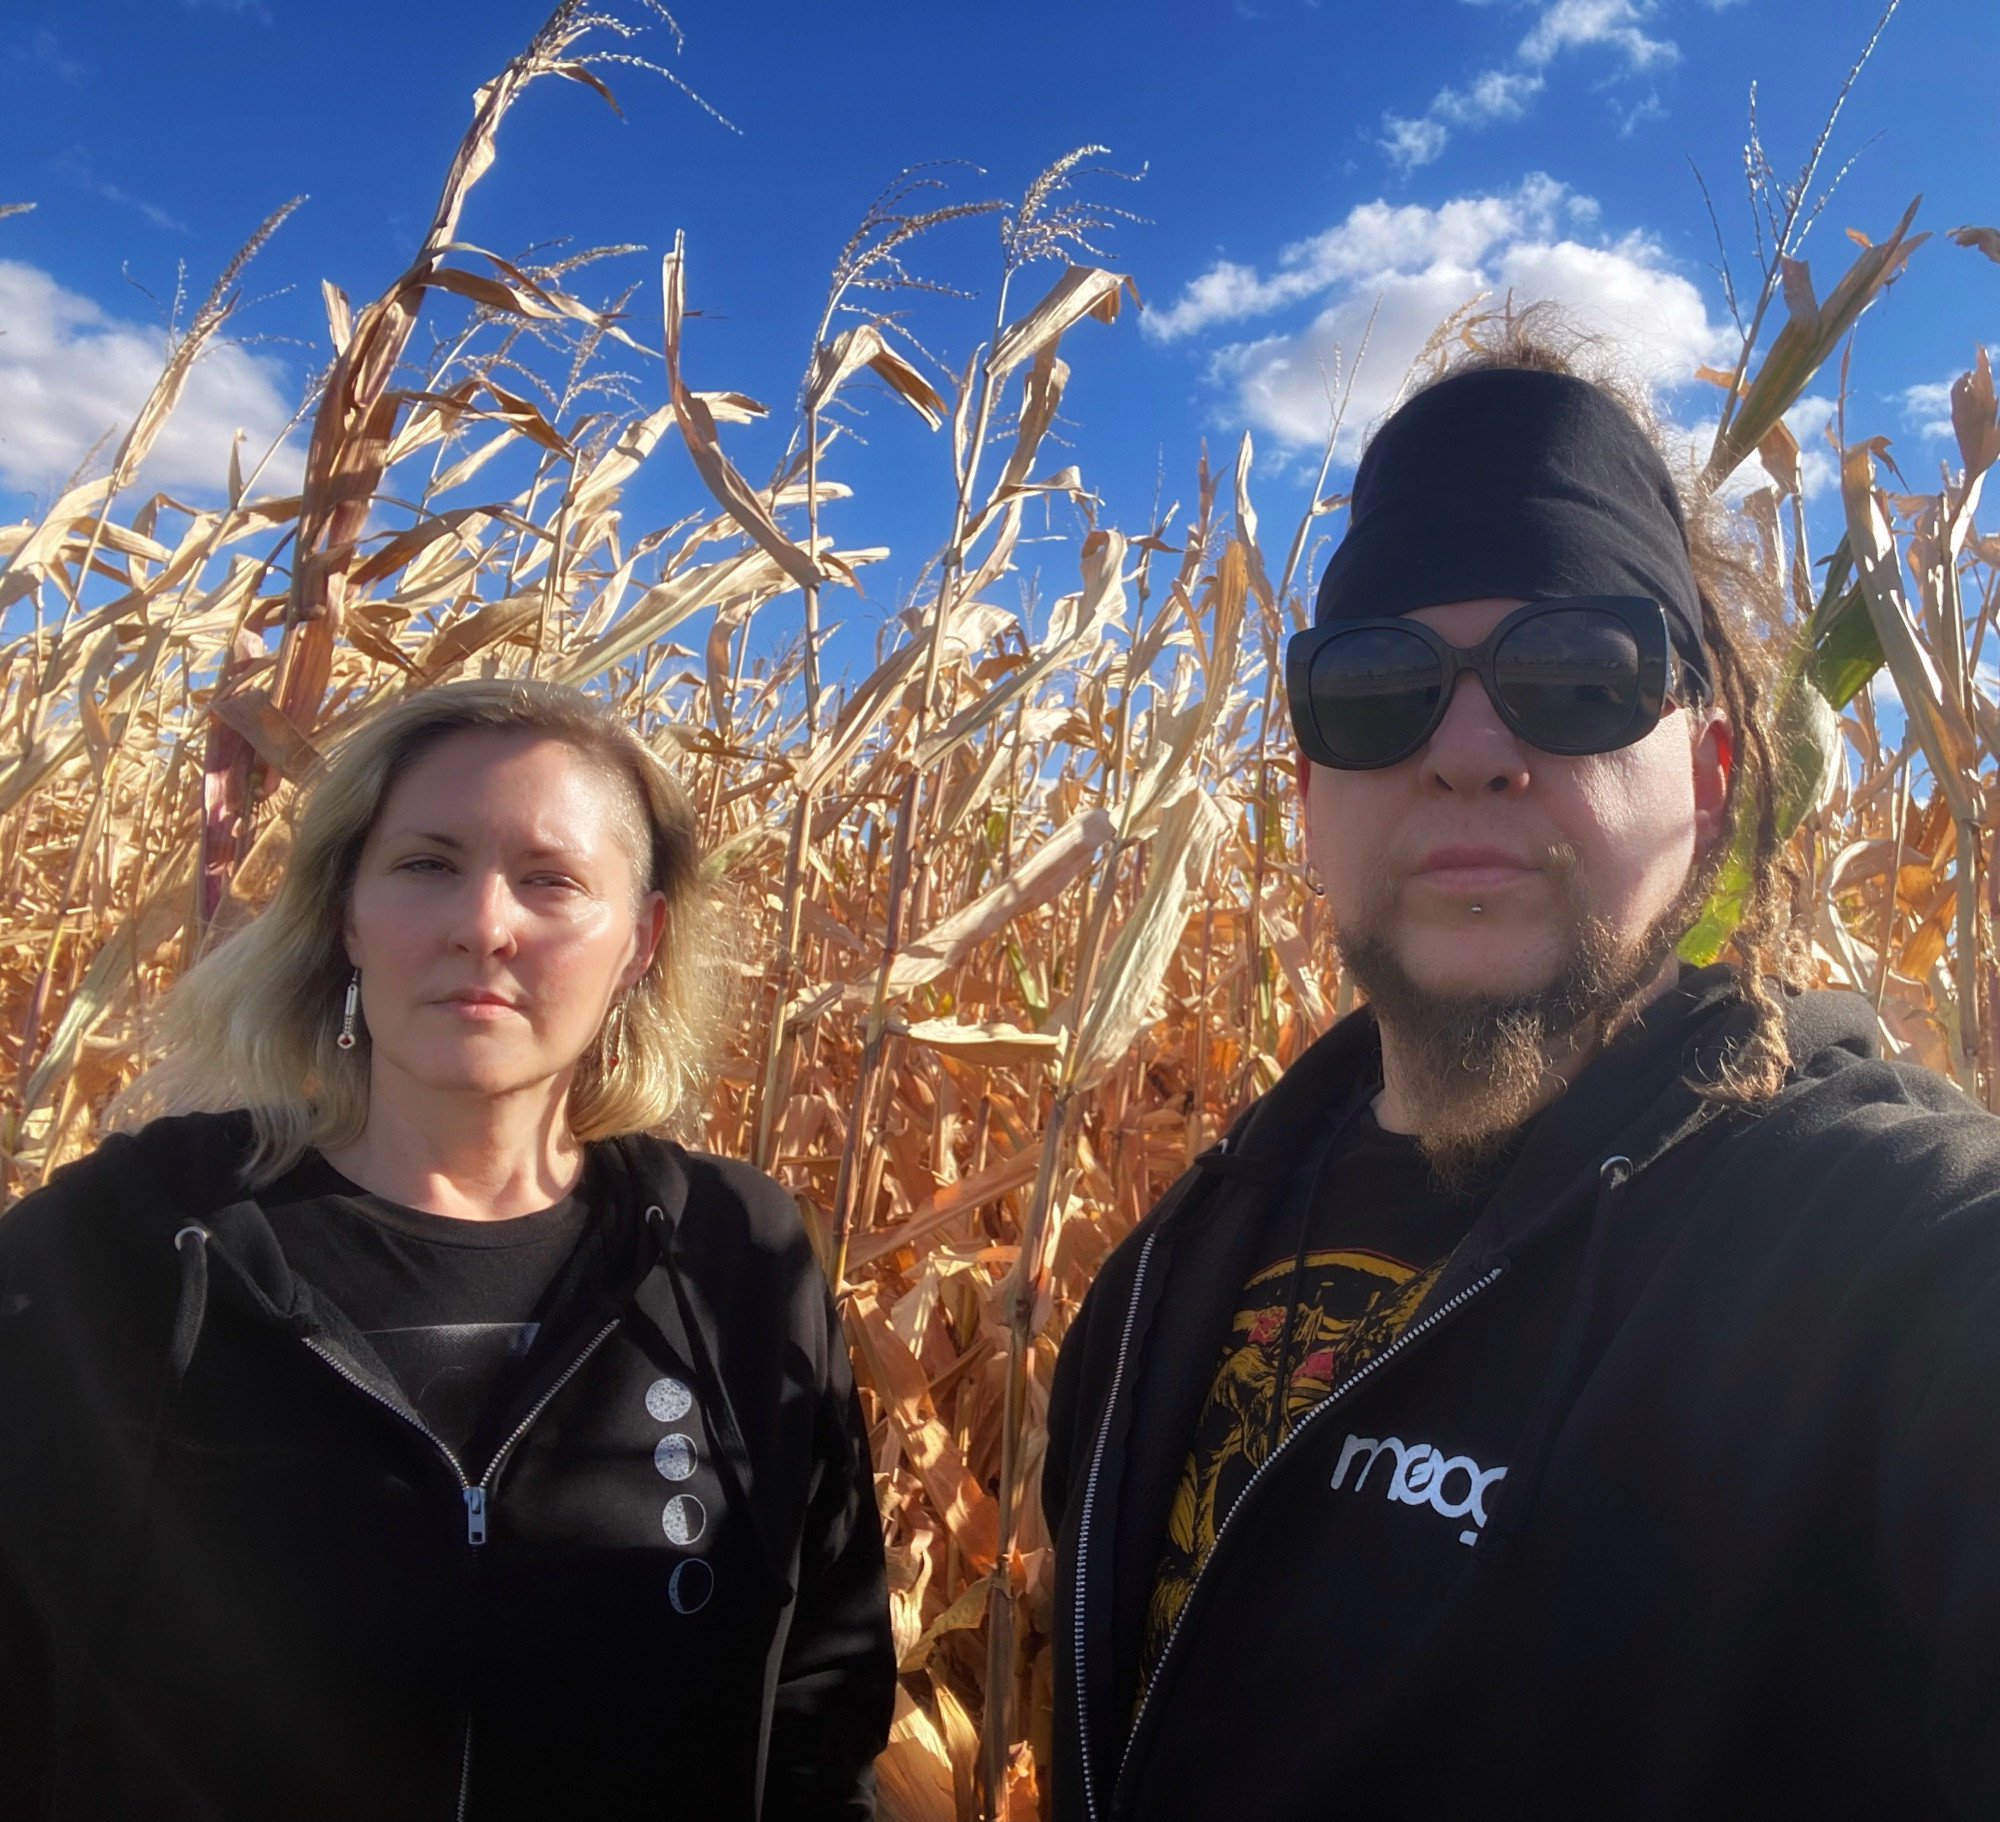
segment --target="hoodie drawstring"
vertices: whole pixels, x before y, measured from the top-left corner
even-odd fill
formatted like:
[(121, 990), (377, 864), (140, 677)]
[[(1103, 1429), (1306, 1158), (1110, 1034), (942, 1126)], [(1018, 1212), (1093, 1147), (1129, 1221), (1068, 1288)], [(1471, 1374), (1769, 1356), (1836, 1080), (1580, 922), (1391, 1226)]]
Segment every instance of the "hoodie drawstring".
[(1509, 1471), (1504, 1493), (1481, 1545), (1481, 1553), (1492, 1561), (1504, 1555), (1524, 1528), (1541, 1477), (1572, 1399), (1585, 1341), (1596, 1310), (1599, 1284), (1609, 1252), (1608, 1239), (1614, 1213), (1634, 1172), (1630, 1158), (1618, 1154), (1602, 1162), (1593, 1219), (1567, 1321), (1558, 1343), (1555, 1358), (1521, 1445), (1517, 1465)]
[(694, 1314), (675, 1253), (673, 1225), (659, 1205), (651, 1205), (645, 1210), (645, 1219), (654, 1236), (659, 1258), (665, 1268), (693, 1366), (714, 1394), (714, 1407), (709, 1413), (721, 1447), (715, 1450), (716, 1467), (728, 1498), (744, 1516), (761, 1562), (782, 1605), (791, 1599), (795, 1591), (779, 1563), (739, 1472), (739, 1464), (749, 1459), (744, 1436), (725, 1385)]
[(138, 1481), (130, 1534), (107, 1585), (102, 1609), (86, 1635), (85, 1644), (55, 1724), (44, 1814), (52, 1822), (64, 1812), (66, 1774), (76, 1742), (86, 1695), (119, 1630), (129, 1606), (140, 1565), (160, 1453), (206, 1319), (209, 1286), (208, 1229), (189, 1222), (173, 1235), (179, 1281), (169, 1338)]

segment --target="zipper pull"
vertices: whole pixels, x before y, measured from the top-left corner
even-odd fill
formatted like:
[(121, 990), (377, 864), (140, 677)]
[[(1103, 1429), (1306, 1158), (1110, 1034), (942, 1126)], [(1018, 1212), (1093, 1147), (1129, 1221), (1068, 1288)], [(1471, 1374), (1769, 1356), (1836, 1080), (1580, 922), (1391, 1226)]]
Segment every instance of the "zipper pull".
[(487, 1541), (487, 1490), (482, 1486), (468, 1486), (462, 1491), (466, 1508), (468, 1544), (482, 1547)]

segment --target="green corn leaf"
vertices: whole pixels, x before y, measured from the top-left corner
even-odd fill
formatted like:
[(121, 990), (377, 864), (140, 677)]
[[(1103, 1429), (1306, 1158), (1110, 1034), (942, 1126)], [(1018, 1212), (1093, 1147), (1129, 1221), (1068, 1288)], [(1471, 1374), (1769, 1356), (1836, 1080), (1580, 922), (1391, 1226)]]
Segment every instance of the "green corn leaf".
[[(1775, 808), (1779, 836), (1787, 839), (1831, 790), (1841, 755), (1838, 719), (1819, 683), (1824, 652), (1817, 636), (1826, 632), (1819, 609), (1798, 634), (1780, 675), (1774, 747), (1779, 763)], [(1678, 944), (1679, 957), (1697, 967), (1715, 961), (1741, 920), (1752, 877), (1756, 830), (1752, 817), (1740, 816), (1730, 836), (1730, 847), (1698, 920)], [(1836, 580), (1843, 562), (1838, 552), (1820, 608), (1841, 600)], [(1882, 662), (1878, 647), (1860, 682)]]

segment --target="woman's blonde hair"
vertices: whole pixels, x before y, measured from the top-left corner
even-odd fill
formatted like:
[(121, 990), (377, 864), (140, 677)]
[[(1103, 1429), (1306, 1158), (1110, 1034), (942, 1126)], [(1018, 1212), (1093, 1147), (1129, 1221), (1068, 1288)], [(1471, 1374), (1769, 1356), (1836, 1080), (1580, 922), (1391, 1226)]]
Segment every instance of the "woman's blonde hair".
[(306, 783), (283, 878), (267, 909), (189, 970), (160, 1004), (155, 1063), (119, 1098), (112, 1123), (127, 1126), (163, 1113), (247, 1108), (256, 1140), (244, 1177), (254, 1187), (281, 1176), (308, 1150), (352, 1143), (366, 1122), (371, 1046), (362, 1028), (351, 1050), (337, 1046), (343, 1000), (352, 972), (343, 941), (347, 903), (361, 852), (394, 786), (427, 753), (452, 736), (466, 732), (533, 733), (570, 746), (619, 783), (630, 807), (620, 819), (648, 849), (634, 854), (642, 893), (657, 888), (667, 901), (664, 930), (648, 969), (626, 996), (619, 1060), (612, 1068), (603, 1031), (581, 1058), (566, 1104), (570, 1128), (579, 1141), (662, 1127), (684, 1109), (699, 1084), (720, 1016), (719, 917), (703, 884), (695, 817), (673, 773), (629, 727), (579, 690), (530, 680), (470, 680), (430, 688), (394, 704), (348, 736)]

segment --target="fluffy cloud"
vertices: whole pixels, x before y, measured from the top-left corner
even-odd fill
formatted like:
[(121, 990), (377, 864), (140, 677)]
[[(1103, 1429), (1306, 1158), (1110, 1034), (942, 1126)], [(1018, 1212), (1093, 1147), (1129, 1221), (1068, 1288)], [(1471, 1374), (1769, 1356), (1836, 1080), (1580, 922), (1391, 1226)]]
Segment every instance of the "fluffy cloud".
[[(1420, 117), (1385, 112), (1379, 143), (1394, 165), (1406, 172), (1435, 161), (1449, 144), (1452, 128), (1477, 128), (1493, 122), (1520, 118), (1545, 84), (1544, 70), (1561, 54), (1592, 48), (1609, 49), (1629, 72), (1652, 70), (1675, 62), (1680, 54), (1674, 42), (1649, 36), (1642, 23), (1652, 10), (1652, 0), (1547, 0), (1514, 52), (1515, 68), (1485, 70), (1464, 89), (1441, 88)], [(1656, 95), (1624, 115), (1624, 132), (1639, 121), (1663, 114)]]
[[(161, 332), (110, 316), (96, 302), (62, 287), (46, 272), (27, 263), (0, 259), (0, 486), (45, 496), (63, 483), (108, 432), (106, 452), (125, 431), (162, 369), (167, 352)], [(283, 433), (291, 413), (281, 363), (227, 343), (212, 346), (197, 366), (140, 476), (141, 486), (219, 492), (225, 483), (232, 439), (239, 428), (246, 432), (246, 464), (253, 462)], [(298, 450), (288, 445), (264, 470), (263, 482), (273, 491), (295, 484), (301, 467)]]
[(1598, 216), (1594, 201), (1539, 173), (1500, 195), (1456, 198), (1436, 208), (1377, 201), (1358, 206), (1338, 225), (1282, 251), (1274, 273), (1224, 261), (1196, 279), (1172, 305), (1149, 314), (1148, 333), (1165, 341), (1316, 300), (1318, 313), (1305, 327), (1232, 344), (1211, 356), (1211, 375), (1232, 389), (1240, 417), (1294, 447), (1322, 441), (1337, 397), (1367, 338), (1343, 429), (1343, 453), (1351, 456), (1367, 426), (1392, 403), (1423, 344), (1444, 317), (1481, 293), (1522, 304), (1547, 298), (1567, 306), (1586, 329), (1603, 338), (1601, 364), (1653, 388), (1684, 385), (1697, 364), (1719, 360), (1731, 344), (1727, 329), (1711, 320), (1697, 287), (1670, 267), (1656, 241), (1638, 232), (1608, 242), (1585, 238)]
[(1648, 37), (1639, 23), (1651, 9), (1632, 0), (1553, 0), (1521, 43), (1518, 54), (1530, 65), (1544, 65), (1561, 52), (1592, 46), (1609, 46), (1621, 54), (1631, 68), (1644, 69), (1676, 61), (1679, 49), (1670, 41)]

